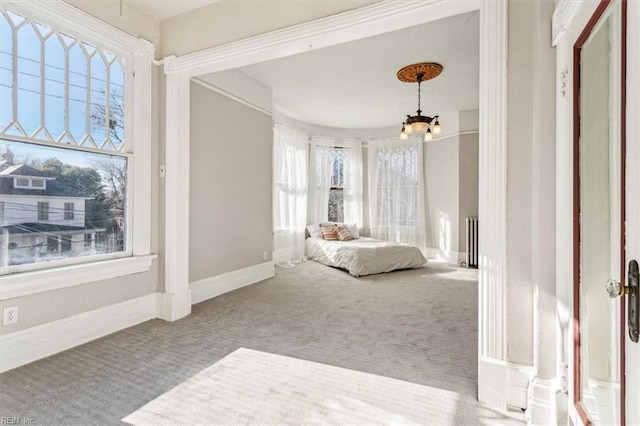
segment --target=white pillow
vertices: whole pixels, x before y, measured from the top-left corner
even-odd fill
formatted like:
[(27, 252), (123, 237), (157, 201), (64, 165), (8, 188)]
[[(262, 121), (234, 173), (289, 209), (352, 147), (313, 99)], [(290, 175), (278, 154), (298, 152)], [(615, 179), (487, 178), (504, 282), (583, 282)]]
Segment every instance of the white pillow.
[(322, 238), (322, 231), (319, 225), (317, 224), (312, 224), (307, 226), (307, 229), (311, 238)]
[(345, 226), (352, 235), (353, 235), (354, 239), (356, 239), (360, 237), (357, 224), (356, 223), (353, 223), (349, 224), (344, 224)]

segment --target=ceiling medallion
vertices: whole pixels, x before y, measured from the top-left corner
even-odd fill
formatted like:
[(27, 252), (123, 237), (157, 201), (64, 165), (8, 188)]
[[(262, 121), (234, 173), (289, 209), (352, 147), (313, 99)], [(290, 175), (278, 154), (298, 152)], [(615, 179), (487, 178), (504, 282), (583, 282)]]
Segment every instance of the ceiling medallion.
[(424, 141), (428, 141), (432, 139), (434, 134), (441, 134), (441, 128), (438, 119), (438, 115), (431, 117), (421, 115), (421, 82), (432, 79), (440, 75), (443, 69), (442, 65), (435, 63), (430, 63), (426, 62), (409, 65), (404, 67), (397, 72), (397, 78), (401, 81), (411, 83), (418, 82), (418, 104), (417, 115), (412, 116), (408, 114), (406, 119), (403, 123), (400, 138), (404, 140), (408, 139), (408, 135), (414, 133), (424, 132)]

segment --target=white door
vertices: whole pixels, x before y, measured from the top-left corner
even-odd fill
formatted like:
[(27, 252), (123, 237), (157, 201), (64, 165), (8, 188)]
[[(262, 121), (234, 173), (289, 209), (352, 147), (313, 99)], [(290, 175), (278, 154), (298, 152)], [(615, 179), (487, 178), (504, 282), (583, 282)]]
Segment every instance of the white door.
[[(634, 259), (640, 262), (640, 1), (627, 1), (627, 78), (626, 145), (627, 149), (626, 156), (626, 263), (628, 268), (630, 260)], [(629, 336), (628, 324), (625, 331), (625, 361), (626, 387), (625, 416), (627, 425), (640, 425), (640, 343), (632, 342)]]
[(629, 260), (640, 259), (640, 120), (639, 98), (640, 52), (640, 1), (603, 0), (575, 44), (574, 71), (574, 116), (580, 119), (574, 123), (574, 251), (576, 255), (574, 262), (574, 317), (576, 329), (574, 401), (582, 424), (640, 425), (640, 344), (630, 340), (627, 320), (628, 296), (608, 297), (604, 287), (612, 294), (622, 293), (627, 282)]

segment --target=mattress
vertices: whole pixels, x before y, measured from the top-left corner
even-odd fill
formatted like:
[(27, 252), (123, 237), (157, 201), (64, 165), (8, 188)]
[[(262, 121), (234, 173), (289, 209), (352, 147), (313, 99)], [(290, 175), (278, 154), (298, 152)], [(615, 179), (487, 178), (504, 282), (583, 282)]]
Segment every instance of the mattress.
[(308, 258), (330, 266), (341, 268), (346, 270), (352, 275), (356, 277), (393, 271), (398, 269), (419, 268), (424, 266), (427, 260), (417, 247), (406, 244), (379, 240), (371, 238), (363, 237), (350, 241), (329, 241), (319, 238), (310, 237), (305, 241), (306, 254)]

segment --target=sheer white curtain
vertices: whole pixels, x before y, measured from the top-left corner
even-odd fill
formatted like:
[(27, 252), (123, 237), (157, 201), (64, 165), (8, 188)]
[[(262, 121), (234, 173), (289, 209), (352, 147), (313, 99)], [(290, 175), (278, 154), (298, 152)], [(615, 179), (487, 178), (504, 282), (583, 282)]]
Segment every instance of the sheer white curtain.
[(273, 203), (274, 217), (274, 261), (277, 265), (285, 267), (292, 267), (304, 259), (304, 244), (307, 212), (308, 166), (308, 136), (276, 122), (274, 129), (273, 161), (274, 167)]
[(371, 236), (375, 238), (412, 244), (426, 252), (424, 207), (423, 142), (416, 138), (404, 141), (396, 138), (370, 140), (368, 147), (369, 190), (369, 205)]
[(328, 221), (328, 208), (332, 174), (333, 156), (332, 152), (336, 141), (332, 138), (316, 136), (312, 136), (311, 141), (310, 167), (311, 171), (309, 178), (309, 223), (319, 223)]
[(344, 223), (356, 223), (359, 229), (363, 227), (363, 168), (362, 145), (361, 141), (350, 139), (343, 140), (344, 152)]

